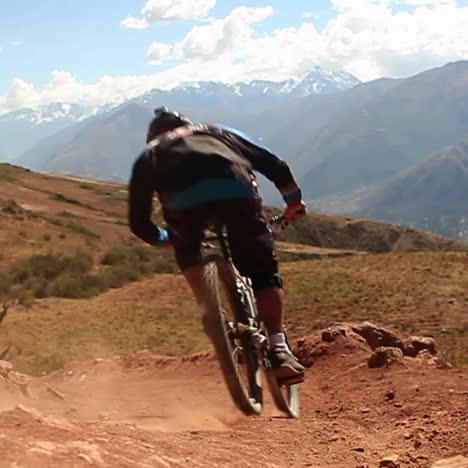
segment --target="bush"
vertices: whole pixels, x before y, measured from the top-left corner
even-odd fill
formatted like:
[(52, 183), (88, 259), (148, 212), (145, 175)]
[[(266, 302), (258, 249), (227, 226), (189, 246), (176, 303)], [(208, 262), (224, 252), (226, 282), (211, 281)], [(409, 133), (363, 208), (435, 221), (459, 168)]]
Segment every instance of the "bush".
[(141, 278), (142, 272), (132, 266), (134, 265), (129, 264), (127, 265), (120, 265), (109, 268), (105, 270), (99, 275), (102, 283), (106, 288), (118, 288), (123, 286), (128, 282), (136, 281)]
[(87, 274), (78, 276), (69, 275), (61, 277), (52, 283), (49, 289), (49, 295), (66, 298), (71, 298), (75, 299), (88, 298), (95, 296), (102, 292), (106, 289), (103, 285), (99, 277), (94, 275)]
[(48, 284), (62, 276), (73, 276), (86, 274), (91, 270), (93, 262), (91, 256), (82, 251), (78, 251), (75, 256), (67, 256), (53, 253), (34, 255), (27, 259), (21, 260), (16, 262), (10, 267), (5, 275), (6, 279), (2, 280), (3, 286), (7, 293), (9, 291), (15, 296), (19, 296), (12, 288), (14, 285), (19, 290), (26, 292), (34, 297), (46, 297), (51, 294), (51, 289)]
[(64, 202), (77, 205), (81, 205), (81, 202), (77, 200), (73, 199), (67, 197), (62, 194), (58, 193), (54, 193), (49, 196), (49, 199), (53, 200), (58, 201)]

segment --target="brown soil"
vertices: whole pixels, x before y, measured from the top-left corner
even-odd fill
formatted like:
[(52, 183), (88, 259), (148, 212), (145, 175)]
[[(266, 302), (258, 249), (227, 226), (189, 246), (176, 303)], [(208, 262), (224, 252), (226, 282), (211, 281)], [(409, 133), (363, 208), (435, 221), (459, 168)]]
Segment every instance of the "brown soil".
[[(437, 460), (458, 455), (468, 456), (468, 374), (464, 371), (445, 368), (427, 352), (412, 358), (399, 356), (382, 367), (369, 368), (367, 362), (373, 351), (361, 335), (347, 327), (348, 332), (321, 333), (298, 341), (296, 349), (302, 360), (310, 366), (305, 383), (301, 385), (302, 414), (299, 420), (289, 420), (281, 416), (268, 398), (262, 417), (245, 417), (236, 410), (229, 398), (215, 359), (208, 353), (182, 358), (171, 358), (140, 352), (130, 358), (118, 357), (86, 363), (70, 363), (64, 370), (30, 381), (20, 375), (4, 370), (0, 383), (0, 467), (71, 467), (92, 466), (115, 467), (247, 467), (372, 467), (381, 466), (428, 467)], [(394, 457), (392, 461), (383, 461), (387, 457)]]

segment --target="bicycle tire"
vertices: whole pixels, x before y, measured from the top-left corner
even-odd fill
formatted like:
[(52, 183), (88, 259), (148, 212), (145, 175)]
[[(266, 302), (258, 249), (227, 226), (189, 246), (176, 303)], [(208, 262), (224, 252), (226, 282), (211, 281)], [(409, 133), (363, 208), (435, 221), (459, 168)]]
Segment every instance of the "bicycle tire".
[[(268, 356), (264, 356), (264, 369), (269, 389), (276, 407), (290, 418), (298, 418), (300, 415), (300, 398), (297, 384), (290, 384), (290, 385), (279, 382), (277, 378), (274, 375)], [(263, 333), (267, 336), (269, 335), (263, 324)]]
[(266, 370), (266, 376), (270, 391), (276, 407), (290, 418), (298, 418), (300, 415), (300, 398), (297, 384), (288, 385), (280, 384), (273, 374), (271, 370)]
[(236, 277), (231, 265), (223, 257), (215, 255), (206, 258), (204, 262), (203, 275), (207, 313), (206, 324), (208, 334), (212, 342), (229, 392), (233, 401), (240, 410), (247, 415), (260, 414), (263, 407), (263, 397), (260, 372), (261, 367), (259, 362), (257, 350), (249, 333), (240, 333), (241, 351), (247, 372), (247, 385), (244, 385), (235, 359), (233, 345), (229, 336), (220, 299), (220, 287), (224, 287), (232, 311), (237, 323), (248, 324), (248, 318), (236, 286)]

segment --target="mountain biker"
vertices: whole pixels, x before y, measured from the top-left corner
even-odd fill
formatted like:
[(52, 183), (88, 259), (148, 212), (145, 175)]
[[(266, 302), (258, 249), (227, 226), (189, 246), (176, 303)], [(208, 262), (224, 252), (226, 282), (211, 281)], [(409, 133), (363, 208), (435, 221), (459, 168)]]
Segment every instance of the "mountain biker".
[[(306, 215), (306, 209), (301, 193), (286, 163), (236, 130), (205, 124), (195, 124), (183, 115), (163, 107), (155, 110), (155, 115), (148, 128), (145, 149), (135, 161), (129, 185), (129, 225), (132, 232), (146, 242), (155, 246), (171, 245), (174, 249), (177, 262), (193, 292), (196, 300), (203, 311), (202, 260), (201, 247), (204, 228), (216, 222), (226, 225), (233, 261), (240, 273), (251, 278), (260, 316), (270, 333), (270, 357), (277, 378), (299, 381), (304, 379), (304, 368), (297, 360), (287, 344), (283, 327), (283, 283), (278, 271), (278, 258), (275, 250), (273, 234), (263, 211), (260, 197), (257, 191), (253, 170), (259, 171), (277, 186), (287, 205), (284, 215), (290, 223)], [(151, 221), (153, 192), (158, 195), (167, 229), (157, 226)]]

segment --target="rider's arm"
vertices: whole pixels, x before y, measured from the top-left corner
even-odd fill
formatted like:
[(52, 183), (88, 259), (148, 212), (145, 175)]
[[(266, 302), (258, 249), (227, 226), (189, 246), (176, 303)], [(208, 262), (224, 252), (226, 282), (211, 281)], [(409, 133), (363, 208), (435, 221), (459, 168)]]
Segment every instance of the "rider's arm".
[(131, 231), (137, 236), (149, 244), (156, 246), (166, 245), (168, 239), (168, 234), (166, 230), (158, 227), (151, 221), (153, 193), (154, 190), (152, 180), (152, 168), (150, 162), (143, 153), (136, 161), (133, 168), (128, 190), (129, 194), (128, 201), (128, 218)]
[(241, 153), (244, 158), (248, 160), (254, 170), (258, 171), (274, 183), (277, 188), (281, 193), (286, 203), (293, 203), (302, 201), (302, 194), (295, 180), (287, 163), (271, 152), (267, 148), (260, 146), (241, 133), (230, 129), (223, 129), (232, 143), (236, 144), (236, 149)]

